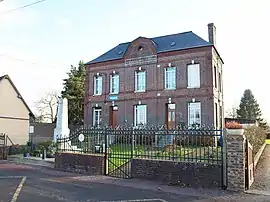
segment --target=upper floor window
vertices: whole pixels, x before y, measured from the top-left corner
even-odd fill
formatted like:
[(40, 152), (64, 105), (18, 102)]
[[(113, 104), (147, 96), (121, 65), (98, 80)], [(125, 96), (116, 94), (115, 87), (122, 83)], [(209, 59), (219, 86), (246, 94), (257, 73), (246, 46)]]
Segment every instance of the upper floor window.
[(138, 92), (144, 92), (146, 89), (146, 72), (144, 71), (136, 71), (135, 74), (135, 91)]
[(217, 88), (217, 69), (215, 65), (214, 67), (214, 73), (213, 71), (214, 79), (214, 87)]
[(102, 93), (102, 76), (95, 76), (94, 79), (94, 95), (101, 95)]
[(113, 94), (118, 94), (119, 92), (119, 76), (118, 74), (114, 74), (110, 76), (110, 93)]
[(176, 68), (174, 67), (168, 67), (166, 68), (165, 69), (165, 76), (164, 81), (165, 79), (165, 89), (176, 89)]
[(199, 102), (191, 102), (193, 103), (189, 103), (188, 108), (188, 125), (191, 126), (195, 126), (193, 125), (200, 126), (201, 124), (201, 103)]
[(221, 73), (219, 72), (218, 76), (219, 74), (219, 91), (222, 92), (222, 82)]
[(200, 88), (200, 65), (198, 64), (192, 64), (188, 65), (188, 88)]

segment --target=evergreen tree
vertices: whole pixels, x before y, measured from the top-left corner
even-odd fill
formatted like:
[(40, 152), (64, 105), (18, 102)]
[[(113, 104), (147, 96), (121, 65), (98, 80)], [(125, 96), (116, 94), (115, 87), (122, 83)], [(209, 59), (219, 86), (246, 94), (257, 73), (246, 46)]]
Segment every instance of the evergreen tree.
[(62, 97), (66, 97), (68, 100), (69, 124), (83, 124), (84, 112), (84, 104), (83, 104), (85, 93), (85, 86), (86, 70), (84, 65), (82, 61), (80, 61), (78, 67), (73, 67), (75, 66), (71, 65), (71, 69), (69, 73), (66, 74), (68, 74), (68, 78), (64, 80), (64, 89), (62, 92)]
[(259, 105), (256, 100), (250, 89), (246, 89), (241, 99), (239, 107), (237, 110), (237, 116), (238, 118), (254, 120), (261, 121), (261, 116), (262, 114)]

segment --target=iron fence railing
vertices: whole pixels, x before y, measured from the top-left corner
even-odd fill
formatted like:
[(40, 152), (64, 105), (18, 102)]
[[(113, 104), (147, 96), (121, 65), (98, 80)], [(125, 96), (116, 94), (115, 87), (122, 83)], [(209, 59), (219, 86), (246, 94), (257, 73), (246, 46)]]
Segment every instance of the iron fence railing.
[(136, 128), (132, 127), (102, 128), (96, 128), (82, 127), (68, 137), (58, 137), (57, 144), (57, 152), (68, 152), (91, 153), (105, 153), (109, 158), (124, 159), (138, 158), (176, 161), (199, 162), (211, 164), (222, 164), (223, 153), (222, 149), (223, 143), (223, 139), (222, 130), (219, 130), (208, 127), (209, 128), (183, 128), (167, 129), (164, 127), (144, 127)]

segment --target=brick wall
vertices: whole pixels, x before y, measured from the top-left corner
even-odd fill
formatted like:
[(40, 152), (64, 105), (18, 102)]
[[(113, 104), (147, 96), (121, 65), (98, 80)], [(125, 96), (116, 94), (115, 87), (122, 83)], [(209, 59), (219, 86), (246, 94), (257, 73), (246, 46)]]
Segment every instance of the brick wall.
[(228, 190), (233, 191), (245, 191), (245, 161), (244, 157), (245, 153), (244, 147), (245, 141), (245, 136), (241, 135), (231, 135), (228, 131), (227, 140), (227, 156), (228, 176)]
[(178, 184), (182, 186), (195, 187), (203, 187), (208, 188), (213, 187), (217, 187), (221, 186), (221, 165), (213, 165), (200, 163), (184, 162), (176, 162), (161, 160), (136, 159), (135, 159), (132, 159), (132, 178), (138, 178), (152, 180), (156, 180), (166, 182), (170, 184)]
[[(214, 111), (213, 88), (213, 69), (212, 65), (213, 61), (212, 47), (201, 47), (201, 48), (163, 53), (159, 53), (157, 63), (125, 67), (125, 60), (114, 60), (109, 62), (87, 65), (86, 68), (87, 72), (86, 85), (87, 89), (86, 94), (86, 99), (89, 103), (85, 106), (84, 120), (86, 125), (92, 125), (92, 108), (97, 105), (102, 108), (102, 124), (109, 124), (109, 108), (111, 105), (109, 98), (110, 80), (110, 75), (114, 71), (120, 75), (120, 92), (114, 104), (119, 106), (116, 115), (117, 124), (133, 124), (134, 119), (133, 112), (134, 110), (133, 105), (137, 104), (140, 99), (143, 104), (147, 104), (147, 121), (149, 125), (156, 124), (165, 124), (165, 109), (169, 96), (176, 105), (176, 123), (179, 124), (182, 122), (187, 123), (188, 112), (187, 108), (189, 103), (193, 98), (202, 103), (202, 124), (209, 125), (214, 124)], [(191, 63), (193, 59), (195, 63), (200, 63), (201, 73), (201, 87), (198, 89), (187, 89), (188, 80), (187, 75), (187, 65)], [(168, 63), (177, 68), (176, 73), (177, 83), (177, 90), (164, 90), (164, 68), (168, 67)], [(135, 87), (135, 72), (140, 67), (147, 72), (146, 93), (134, 93)], [(102, 96), (93, 96), (93, 78), (98, 73), (103, 76)], [(137, 47), (143, 45), (148, 54), (146, 55), (155, 55), (156, 53), (152, 46), (152, 40), (140, 38), (133, 44)], [(131, 45), (124, 59), (127, 59), (140, 56), (137, 52), (137, 48), (133, 49)], [(160, 96), (156, 95), (160, 92)], [(105, 105), (104, 101), (107, 101)]]
[(66, 171), (79, 173), (91, 175), (103, 175), (104, 173), (104, 155), (90, 154), (84, 154), (64, 153), (57, 153), (55, 157), (55, 168)]

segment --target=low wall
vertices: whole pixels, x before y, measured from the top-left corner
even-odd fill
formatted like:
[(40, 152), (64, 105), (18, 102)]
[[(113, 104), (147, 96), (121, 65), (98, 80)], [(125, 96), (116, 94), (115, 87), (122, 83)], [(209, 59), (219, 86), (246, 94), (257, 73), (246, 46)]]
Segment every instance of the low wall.
[(171, 184), (172, 184), (197, 188), (196, 187), (221, 187), (221, 165), (213, 165), (200, 163), (186, 162), (175, 162), (163, 160), (136, 159), (132, 159), (132, 177), (137, 178), (151, 180), (156, 180), (165, 182)]
[(94, 154), (88, 154), (68, 153), (57, 153), (55, 156), (55, 168), (66, 171), (79, 173), (91, 175), (103, 175), (104, 173), (104, 155)]

